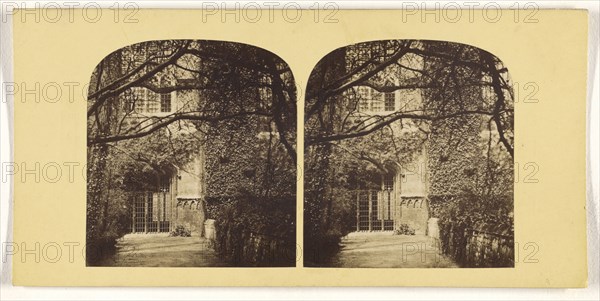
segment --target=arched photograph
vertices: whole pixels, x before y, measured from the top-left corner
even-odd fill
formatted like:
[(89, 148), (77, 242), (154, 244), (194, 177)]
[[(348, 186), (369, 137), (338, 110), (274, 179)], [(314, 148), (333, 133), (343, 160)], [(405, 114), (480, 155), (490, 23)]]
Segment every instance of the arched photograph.
[(88, 266), (199, 267), (230, 266), (296, 266), (296, 88), (291, 71), (285, 62), (276, 55), (258, 47), (231, 42), (196, 40), (164, 40), (143, 42), (121, 48), (105, 57), (94, 70), (90, 80), (87, 113), (87, 242), (86, 261)]
[(514, 129), (513, 92), (507, 67), (493, 54), (476, 47), (452, 42), (420, 40), (383, 40), (356, 44), (334, 50), (319, 62), (310, 75), (305, 103), (304, 176), (304, 267), (376, 268), (447, 268), (470, 267), (514, 267), (513, 190), (513, 167)]

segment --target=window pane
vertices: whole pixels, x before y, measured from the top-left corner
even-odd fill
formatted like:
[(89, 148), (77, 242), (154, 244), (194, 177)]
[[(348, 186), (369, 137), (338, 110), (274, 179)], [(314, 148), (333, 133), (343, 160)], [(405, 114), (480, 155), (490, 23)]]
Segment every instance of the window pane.
[(394, 176), (395, 175), (386, 175), (384, 178), (384, 190), (393, 190), (394, 182), (393, 184)]
[(171, 112), (171, 94), (167, 93), (168, 94), (161, 94), (160, 98), (161, 100), (161, 112)]
[(372, 111), (374, 112), (378, 112), (383, 110), (383, 101), (382, 103), (381, 99), (372, 99)]
[(153, 99), (148, 101), (147, 112), (150, 113), (154, 113), (158, 112), (158, 105), (159, 105), (157, 100), (156, 100)]
[(385, 93), (385, 111), (395, 111), (395, 93), (391, 92), (392, 93)]

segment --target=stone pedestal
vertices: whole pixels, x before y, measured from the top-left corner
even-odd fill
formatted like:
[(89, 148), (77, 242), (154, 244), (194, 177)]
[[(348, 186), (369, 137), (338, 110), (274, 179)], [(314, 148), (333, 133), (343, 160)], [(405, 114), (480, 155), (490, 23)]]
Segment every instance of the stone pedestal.
[(431, 218), (428, 220), (427, 235), (430, 237), (434, 238), (439, 239), (439, 227), (438, 223), (439, 219), (437, 218)]
[(204, 228), (205, 238), (209, 240), (214, 240), (216, 237), (215, 220), (211, 219), (209, 219), (204, 222)]

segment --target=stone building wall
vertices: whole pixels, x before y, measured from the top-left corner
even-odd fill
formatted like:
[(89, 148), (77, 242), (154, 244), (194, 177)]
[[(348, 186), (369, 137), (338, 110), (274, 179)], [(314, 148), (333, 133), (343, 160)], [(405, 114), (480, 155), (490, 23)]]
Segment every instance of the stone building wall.
[(206, 219), (206, 206), (204, 198), (204, 185), (203, 180), (204, 168), (203, 153), (199, 151), (191, 161), (183, 167), (178, 169), (177, 175), (174, 175), (172, 182), (172, 221), (171, 230), (177, 229), (177, 226), (182, 226), (190, 231), (193, 236), (203, 236), (204, 232), (204, 228), (203, 224)]
[(427, 199), (423, 197), (406, 197), (396, 202), (396, 206), (395, 227), (397, 231), (403, 224), (407, 225), (414, 230), (416, 235), (425, 235), (427, 230), (427, 224), (429, 217), (429, 213)]
[(206, 219), (206, 209), (203, 200), (177, 200), (175, 203), (175, 219), (173, 224), (172, 229), (174, 229), (178, 226), (182, 226), (186, 229), (190, 231), (192, 236), (203, 237), (204, 233), (204, 223)]
[(398, 173), (395, 180), (396, 200), (395, 221), (395, 229), (398, 230), (403, 224), (407, 225), (414, 230), (417, 235), (426, 235), (427, 223), (429, 216), (429, 208), (427, 198), (429, 188), (427, 166), (427, 153), (424, 146), (416, 155), (414, 161), (403, 166)]

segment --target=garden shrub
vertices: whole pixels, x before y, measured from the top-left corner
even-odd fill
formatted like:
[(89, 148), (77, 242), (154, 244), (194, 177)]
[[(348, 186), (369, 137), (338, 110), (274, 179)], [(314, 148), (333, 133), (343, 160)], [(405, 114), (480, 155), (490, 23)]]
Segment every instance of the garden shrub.
[(415, 230), (409, 225), (404, 223), (402, 224), (401, 224), (399, 228), (394, 231), (394, 235), (415, 235)]
[(175, 237), (191, 237), (191, 231), (182, 225), (178, 225), (170, 234), (170, 236)]
[(295, 266), (296, 257), (295, 206), (295, 198), (291, 197), (283, 198), (260, 198), (246, 195), (235, 198), (214, 198), (208, 200), (208, 217), (215, 220), (216, 235), (214, 243), (214, 249), (220, 256), (237, 266)]

